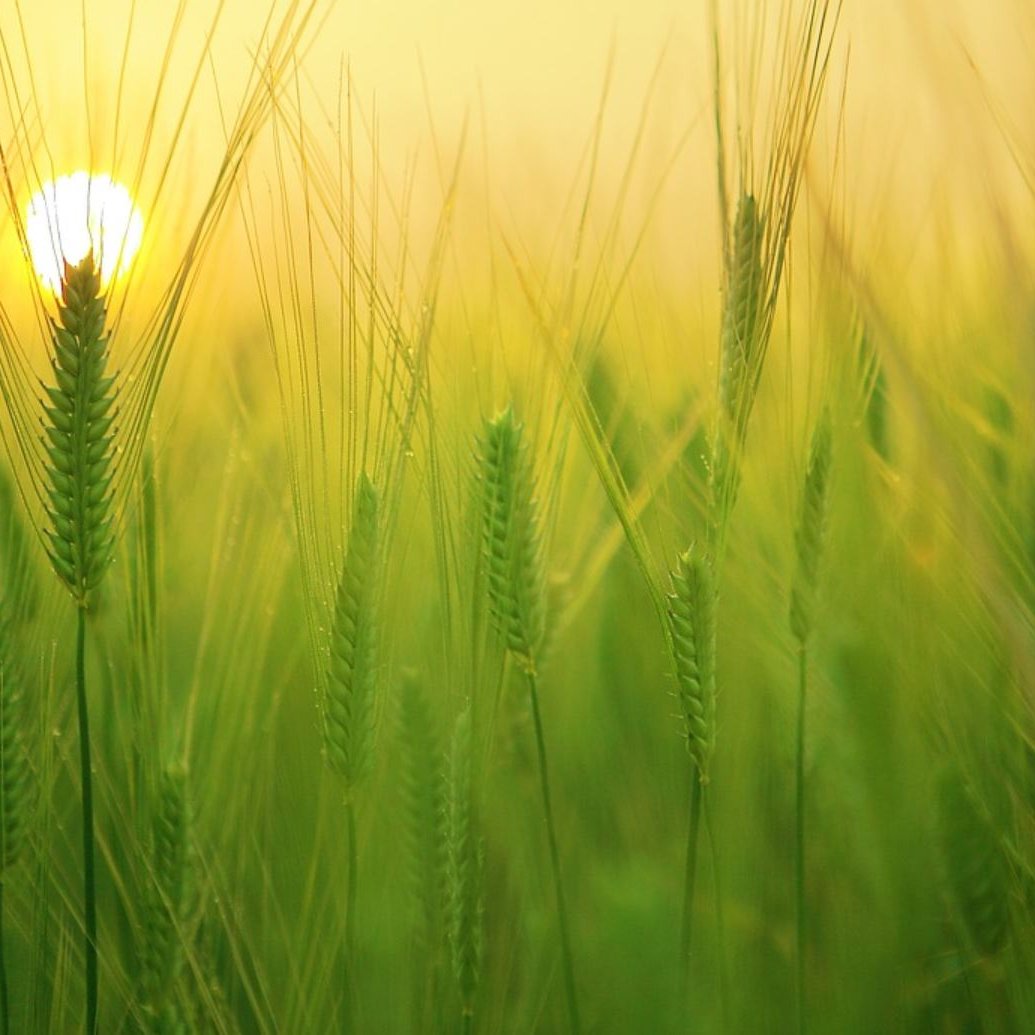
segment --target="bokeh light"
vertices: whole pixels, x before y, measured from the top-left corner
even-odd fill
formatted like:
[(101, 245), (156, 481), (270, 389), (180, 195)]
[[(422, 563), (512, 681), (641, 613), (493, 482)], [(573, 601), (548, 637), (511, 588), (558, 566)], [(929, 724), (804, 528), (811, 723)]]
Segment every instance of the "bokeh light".
[(126, 188), (107, 175), (78, 171), (44, 184), (31, 200), (27, 208), (26, 233), (32, 263), (42, 283), (55, 294), (60, 290), (64, 261), (75, 264), (82, 260), (92, 249), (101, 274), (102, 286), (106, 287), (118, 276), (126, 271), (140, 247), (143, 235), (143, 218)]

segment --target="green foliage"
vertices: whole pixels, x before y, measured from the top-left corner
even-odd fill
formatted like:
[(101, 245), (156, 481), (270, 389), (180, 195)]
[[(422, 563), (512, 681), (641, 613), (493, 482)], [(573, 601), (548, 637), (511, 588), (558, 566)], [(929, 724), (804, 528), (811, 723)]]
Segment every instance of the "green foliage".
[[(574, 213), (576, 226), (540, 224), (504, 194), (486, 146), (486, 197), (471, 195), (467, 151), (450, 182), (447, 123), (433, 156), (396, 171), (389, 138), (369, 140), (373, 187), (366, 181), (361, 90), (348, 80), (312, 101), (301, 53), (297, 91), (261, 85), (276, 111), (275, 167), (240, 183), (263, 302), (220, 317), (232, 263), (185, 283), (208, 300), (185, 337), (198, 344), (137, 465), (144, 398), (158, 383), (121, 299), (74, 270), (44, 347), (23, 352), (47, 383), (46, 473), (38, 459), (37, 380), (20, 396), (0, 372), (0, 422), (23, 407), (34, 423), (9, 441), (0, 487), (0, 599), (10, 620), (0, 640), (0, 770), (4, 930), (13, 1032), (82, 1030), (83, 908), (68, 602), (57, 580), (34, 584), (35, 521), (59, 571), (92, 623), (84, 667), (94, 725), (101, 1032), (412, 1033), (480, 1035), (587, 1030), (597, 1035), (782, 1032), (794, 1027), (797, 976), (814, 1035), (1035, 1031), (1035, 825), (1033, 476), (1025, 247), (1014, 240), (1000, 269), (992, 232), (966, 257), (951, 254), (967, 228), (933, 191), (906, 241), (878, 196), (858, 216), (840, 182), (855, 183), (851, 76), (841, 106), (815, 114), (830, 10), (807, 0), (791, 5), (716, 4), (720, 91), (737, 211), (698, 195), (683, 160), (713, 153), (686, 109), (660, 107), (672, 71), (685, 98), (687, 64), (661, 65), (635, 160), (613, 168), (611, 111), (577, 170), (585, 194), (536, 199)], [(671, 124), (690, 133), (664, 177), (654, 166)], [(20, 314), (0, 317), (0, 371), (7, 371)], [(1002, 281), (956, 277), (955, 259), (975, 259)], [(809, 162), (809, 196), (791, 230), (795, 184)], [(800, 462), (798, 414), (822, 414)], [(426, 255), (426, 197), (445, 199)], [(89, 586), (113, 552), (101, 607)], [(706, 230), (726, 226), (723, 267)], [(394, 721), (382, 752), (373, 743), (381, 715)], [(500, 397), (518, 408), (479, 422)], [(1025, 226), (1005, 200), (999, 226)], [(267, 323), (277, 371), (258, 343)], [(812, 124), (825, 127), (821, 146), (807, 152)], [(477, 119), (466, 142), (480, 167)], [(102, 450), (101, 480), (84, 442)], [(564, 1017), (568, 982), (580, 1011)], [(937, 279), (923, 253), (937, 245)], [(793, 249), (794, 277), (778, 272)]]

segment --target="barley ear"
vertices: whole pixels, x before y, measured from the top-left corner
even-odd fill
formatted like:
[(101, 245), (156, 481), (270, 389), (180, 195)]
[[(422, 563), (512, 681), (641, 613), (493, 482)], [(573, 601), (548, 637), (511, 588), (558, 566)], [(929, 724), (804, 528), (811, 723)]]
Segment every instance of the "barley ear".
[(443, 754), (436, 722), (425, 692), (415, 673), (405, 673), (399, 696), (399, 733), (401, 744), (400, 784), (403, 802), (408, 872), (415, 897), (419, 906), (422, 939), (429, 945), (441, 929), (441, 907), (444, 883), (443, 790), (445, 779), (442, 762)]
[(983, 956), (995, 956), (1004, 948), (1009, 936), (1009, 905), (1007, 887), (1007, 866), (993, 827), (974, 799), (971, 791), (958, 774), (949, 771), (942, 779), (939, 798), (939, 817), (945, 870), (950, 890), (972, 945)]
[(762, 249), (763, 227), (756, 200), (750, 193), (744, 193), (739, 200), (733, 231), (733, 250), (721, 327), (719, 396), (724, 415), (733, 423), (751, 384), (751, 373), (756, 361), (762, 297)]
[(20, 683), (10, 657), (6, 631), (0, 618), (0, 881), (18, 861), (27, 839), (33, 783), (23, 724), (23, 699)]
[(143, 986), (148, 1007), (159, 1017), (165, 1014), (175, 993), (175, 986), (184, 962), (184, 945), (195, 902), (194, 869), (191, 828), (192, 822), (187, 789), (187, 775), (183, 766), (175, 765), (166, 769), (161, 775), (153, 833), (151, 881), (147, 898), (143, 960)]
[(516, 422), (509, 407), (486, 424), (480, 442), (480, 470), (482, 486), (482, 543), (491, 613), (494, 621), (507, 646), (526, 668), (533, 671), (545, 629), (545, 575), (538, 515), (530, 460), (522, 436), (522, 426)]
[(477, 832), (472, 775), (472, 731), (471, 714), (469, 706), (457, 718), (453, 734), (448, 769), (446, 808), (447, 896), (451, 960), (464, 1015), (473, 1014), (475, 996), (480, 978), (483, 946), (481, 885), (482, 881), (483, 849)]
[(109, 356), (105, 301), (100, 292), (101, 282), (91, 253), (74, 268), (66, 263), (57, 320), (51, 322), (53, 354), (51, 360), (54, 384), (46, 388), (48, 399), (44, 406), (48, 457), (48, 552), (52, 565), (81, 608), (87, 606), (112, 557), (114, 542), (112, 509), (114, 377), (105, 376)]
[(330, 637), (330, 661), (326, 676), (323, 698), (323, 720), (325, 752), (329, 765), (344, 781), (349, 793), (362, 781), (372, 761), (377, 679), (379, 581), (381, 577), (380, 502), (377, 490), (367, 475), (363, 473), (358, 477), (345, 556), (338, 584)]
[(826, 522), (828, 489), (832, 452), (832, 437), (829, 417), (824, 412), (817, 424), (812, 437), (796, 536), (796, 572), (791, 594), (790, 619), (792, 633), (802, 646), (806, 643), (812, 630)]
[(0, 591), (0, 603), (9, 619), (16, 623), (33, 619), (38, 611), (40, 594), (35, 565), (34, 545), (18, 494), (18, 488), (9, 470), (0, 463), (0, 562), (3, 572), (3, 585)]
[(195, 1035), (198, 1029), (185, 1017), (184, 1012), (179, 1003), (174, 1000), (164, 1006), (160, 1015), (155, 1019), (151, 1032), (155, 1035)]
[(738, 492), (740, 456), (756, 389), (763, 343), (760, 338), (763, 312), (763, 276), (762, 247), (764, 226), (754, 197), (746, 192), (740, 198), (733, 228), (732, 259), (727, 278), (720, 338), (719, 414), (712, 450), (711, 472), (713, 521), (721, 529)]
[(689, 752), (695, 763), (700, 781), (706, 783), (709, 777), (709, 767), (715, 741), (716, 723), (716, 635), (715, 620), (716, 590), (712, 565), (707, 555), (699, 548), (692, 548), (680, 556), (676, 569), (672, 573), (672, 591), (669, 597), (668, 617), (675, 661), (678, 692)]

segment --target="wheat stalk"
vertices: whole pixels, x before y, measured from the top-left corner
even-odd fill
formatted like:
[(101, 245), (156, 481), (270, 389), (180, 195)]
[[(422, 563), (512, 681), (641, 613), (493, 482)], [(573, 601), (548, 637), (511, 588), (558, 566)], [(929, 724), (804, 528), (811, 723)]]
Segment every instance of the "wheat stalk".
[(708, 783), (710, 761), (715, 742), (716, 706), (715, 616), (716, 594), (715, 581), (711, 561), (703, 550), (692, 548), (680, 556), (676, 570), (672, 572), (672, 591), (669, 597), (669, 623), (675, 659), (678, 691), (688, 748), (695, 765), (696, 774), (701, 783)]
[(31, 529), (26, 526), (19, 505), (17, 486), (5, 466), (0, 465), (0, 514), (4, 515), (0, 529), (0, 550), (4, 563), (5, 580), (0, 595), (0, 601), (10, 619), (19, 622), (31, 620), (37, 614), (40, 593), (35, 570)]
[(417, 909), (416, 944), (427, 962), (415, 976), (414, 991), (420, 1026), (425, 1028), (432, 1023), (425, 1012), (438, 1001), (440, 955), (437, 948), (444, 943), (444, 910), (446, 881), (445, 794), (447, 779), (443, 763), (445, 757), (436, 716), (423, 685), (416, 672), (405, 672), (400, 686), (398, 733), (401, 748), (398, 775), (401, 794), (408, 875)]
[[(18, 340), (14, 322), (0, 299), (0, 432), (17, 480), (18, 493), (59, 579), (75, 600), (77, 615), (75, 664), (83, 824), (85, 1019), (87, 1035), (96, 1035), (98, 1022), (98, 961), (91, 756), (86, 684), (86, 622), (113, 556), (115, 527), (135, 472), (159, 389), (197, 279), (198, 265), (229, 202), (258, 127), (277, 102), (283, 75), (291, 67), (315, 4), (309, 0), (289, 0), (284, 11), (272, 3), (258, 43), (264, 59), (253, 63), (237, 115), (224, 126), (226, 145), (196, 219), (185, 227), (180, 253), (165, 257), (172, 276), (157, 294), (157, 303), (138, 327), (138, 338), (122, 351), (126, 374), (120, 380), (121, 432), (114, 434), (114, 381), (105, 371), (109, 356), (107, 303), (93, 255), (63, 269), (55, 319), (43, 278), (26, 277), (37, 313), (45, 319), (51, 363), (40, 406), (34, 396), (39, 383), (35, 349)], [(6, 87), (6, 115), (14, 117), (0, 144), (4, 208), (25, 256), (32, 256), (22, 198), (23, 188), (41, 187), (38, 154), (68, 153), (50, 137), (54, 127), (81, 102), (86, 108), (73, 117), (89, 137), (91, 162), (107, 152), (135, 170), (134, 190), (147, 181), (156, 184), (150, 203), (154, 209), (164, 202), (164, 185), (175, 181), (161, 159), (156, 126), (172, 126), (166, 163), (179, 151), (200, 76), (211, 55), (211, 37), (220, 18), (215, 12), (180, 107), (167, 107), (169, 62), (155, 61), (157, 76), (152, 104), (141, 103), (150, 116), (141, 128), (139, 153), (134, 156), (116, 140), (109, 151), (95, 135), (102, 128), (91, 124), (89, 90), (62, 93), (62, 118), (42, 110), (33, 69), (38, 59), (19, 18), (20, 33), (0, 29), (0, 67)], [(49, 228), (55, 257), (69, 242), (54, 225)], [(174, 18), (166, 57), (172, 56), (181, 18)], [(111, 304), (120, 324), (129, 291)], [(123, 85), (133, 79), (120, 79), (116, 111), (124, 110)], [(134, 18), (129, 16), (124, 60), (128, 59)], [(184, 198), (175, 198), (172, 208), (182, 213)], [(83, 55), (92, 50), (84, 28)], [(93, 227), (81, 227), (93, 241)]]
[(381, 532), (380, 499), (376, 488), (365, 472), (357, 480), (347, 546), (338, 583), (329, 641), (329, 663), (325, 676), (323, 696), (323, 725), (325, 753), (329, 766), (344, 782), (348, 853), (348, 876), (344, 942), (348, 1012), (352, 1014), (357, 986), (353, 972), (355, 957), (353, 946), (358, 874), (358, 856), (355, 811), (355, 792), (368, 773), (372, 761), (378, 672), (377, 655), (379, 633), (378, 600), (381, 576)]
[(472, 774), (473, 755), (471, 711), (469, 705), (456, 718), (449, 756), (446, 798), (446, 878), (450, 949), (453, 970), (462, 1007), (464, 1031), (470, 1031), (474, 1012), (474, 1001), (481, 975), (483, 944), (482, 916), (483, 912), (482, 891), (483, 847), (478, 833)]
[(105, 300), (101, 294), (101, 280), (91, 252), (74, 267), (65, 262), (57, 320), (51, 320), (53, 384), (47, 387), (48, 402), (44, 404), (48, 468), (49, 526), (45, 529), (52, 566), (73, 597), (77, 611), (76, 682), (80, 748), (83, 827), (87, 1033), (93, 1035), (97, 1029), (98, 991), (92, 776), (85, 670), (85, 616), (110, 562), (114, 544), (112, 508), (112, 471), (115, 380), (107, 375), (108, 347)]
[(732, 259), (726, 287), (720, 339), (719, 411), (712, 444), (711, 473), (711, 498), (713, 537), (720, 544), (739, 489), (741, 457), (765, 348), (763, 339), (764, 273), (762, 252), (764, 225), (756, 200), (749, 192), (740, 197), (733, 229)]
[(440, 825), (443, 807), (442, 800), (443, 775), (441, 761), (442, 754), (438, 729), (430, 703), (416, 673), (408, 672), (403, 676), (399, 697), (399, 733), (402, 748), (399, 778), (402, 795), (410, 879), (421, 911), (422, 940), (430, 945), (439, 927), (439, 908), (441, 900), (442, 844)]
[(543, 641), (545, 625), (545, 568), (531, 462), (522, 437), (522, 427), (516, 420), (510, 406), (485, 424), (480, 444), (480, 469), (482, 484), (482, 544), (490, 612), (507, 646), (525, 672), (535, 730), (541, 792), (561, 938), (566, 993), (571, 1029), (576, 1034), (581, 1028), (575, 982), (573, 960), (552, 803), (546, 746), (538, 695), (537, 655)]
[(21, 683), (12, 660), (5, 616), (0, 613), (0, 1020), (2, 1035), (9, 1035), (9, 1005), (4, 942), (4, 889), (8, 872), (18, 863), (27, 839), (31, 798), (33, 782), (23, 723), (23, 697)]
[(520, 426), (509, 407), (486, 424), (481, 443), (481, 472), (483, 487), (483, 514), (482, 531), (487, 583), (492, 617), (507, 646), (525, 667), (533, 669), (545, 629), (545, 573), (530, 463)]
[(827, 513), (827, 501), (832, 452), (832, 435), (829, 417), (825, 412), (817, 423), (812, 437), (798, 523), (795, 536), (796, 554), (796, 573), (792, 589), (790, 611), (791, 632), (802, 648), (806, 647), (814, 623), (816, 598)]
[(342, 778), (349, 798), (367, 774), (372, 758), (377, 680), (378, 596), (380, 577), (380, 504), (377, 489), (364, 472), (357, 481), (350, 531), (344, 560), (339, 578), (329, 642), (330, 661), (327, 669), (323, 697), (324, 742), (327, 761), (334, 772)]
[(110, 562), (114, 543), (112, 524), (112, 486), (114, 377), (106, 376), (108, 349), (105, 302), (100, 291), (100, 276), (91, 253), (74, 268), (66, 263), (57, 320), (52, 322), (52, 360), (53, 385), (46, 389), (50, 404), (45, 406), (49, 461), (48, 553), (55, 571), (68, 588), (80, 609), (86, 609)]
[(796, 572), (791, 594), (790, 621), (791, 631), (798, 644), (798, 661), (799, 685), (796, 732), (795, 802), (796, 822), (795, 858), (796, 912), (796, 990), (798, 1030), (803, 1035), (806, 1030), (806, 963), (805, 958), (807, 927), (805, 801), (805, 767), (808, 672), (808, 643), (813, 627), (827, 513), (832, 449), (832, 433), (828, 414), (824, 412), (818, 421), (812, 435), (796, 535)]
[(958, 773), (949, 770), (943, 776), (939, 790), (938, 813), (942, 851), (949, 887), (968, 937), (975, 950), (984, 957), (995, 957), (1005, 948), (1010, 934), (1010, 909), (1007, 887), (1007, 864), (991, 823), (976, 801), (972, 790)]
[(161, 776), (153, 829), (151, 881), (147, 898), (144, 949), (142, 955), (144, 997), (152, 1016), (159, 1020), (175, 1011), (174, 992), (184, 961), (183, 947), (194, 903), (194, 871), (191, 828), (192, 822), (188, 793), (186, 770), (179, 764), (165, 769)]
[(19, 860), (27, 839), (32, 783), (31, 769), (24, 728), (24, 695), (12, 656), (8, 628), (0, 616), (0, 880)]
[(676, 569), (671, 574), (672, 588), (668, 603), (668, 626), (676, 672), (677, 688), (688, 749), (693, 761), (692, 786), (685, 862), (681, 941), (683, 993), (687, 994), (692, 937), (699, 823), (705, 806), (704, 789), (709, 780), (709, 768), (716, 737), (716, 695), (715, 624), (716, 592), (714, 573), (710, 557), (699, 547), (692, 547), (680, 556)]
[(423, 685), (415, 672), (404, 673), (400, 688), (398, 732), (401, 747), (398, 774), (401, 795), (408, 874), (417, 910), (416, 941), (427, 962), (415, 979), (415, 1000), (421, 1027), (430, 1023), (424, 1012), (436, 1002), (439, 979), (439, 956), (435, 949), (444, 941), (445, 845), (444, 829), (446, 776), (443, 765), (444, 754), (436, 716)]

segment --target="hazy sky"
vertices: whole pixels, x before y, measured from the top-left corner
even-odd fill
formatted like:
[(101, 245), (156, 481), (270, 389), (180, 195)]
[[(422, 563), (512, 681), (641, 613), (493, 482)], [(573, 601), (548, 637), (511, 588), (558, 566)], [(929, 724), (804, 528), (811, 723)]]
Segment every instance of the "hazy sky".
[[(714, 160), (709, 105), (708, 0), (339, 0), (333, 3), (303, 67), (314, 94), (333, 112), (341, 63), (348, 60), (358, 98), (377, 110), (382, 163), (400, 176), (416, 154), (424, 164), (433, 161), (428, 111), (447, 153), (466, 116), (470, 121), (469, 153), (486, 157), (501, 208), (549, 223), (574, 176), (575, 165), (589, 138), (610, 57), (613, 61), (600, 165), (617, 179), (640, 121), (645, 88), (665, 52), (645, 139), (644, 202), (676, 140), (688, 133), (665, 200), (681, 238), (698, 226), (714, 229)], [(832, 134), (845, 75), (844, 137), (855, 219), (896, 198), (907, 210), (904, 238), (915, 232), (931, 199), (976, 190), (1001, 191), (1012, 161), (997, 122), (1032, 164), (1030, 55), (1035, 49), (1035, 16), (1023, 0), (847, 0), (824, 128)], [(87, 165), (82, 99), (82, 36), (77, 32), (53, 34), (64, 12), (73, 25), (81, 23), (82, 0), (50, 0), (25, 6), (23, 13), (42, 114), (58, 166)], [(130, 0), (85, 0), (91, 125), (111, 127)], [(173, 5), (165, 0), (136, 0), (125, 93), (139, 124), (169, 32)], [(255, 11), (262, 0), (227, 0), (212, 54), (223, 97), (237, 97), (261, 30)], [(189, 0), (169, 78), (169, 97), (182, 95), (216, 0)], [(189, 124), (185, 164), (218, 153), (220, 132), (208, 68)], [(732, 9), (751, 10), (757, 0), (717, 0), (728, 25)], [(15, 42), (15, 23), (8, 18), (0, 27)]]
[[(585, 130), (595, 108), (609, 52), (615, 52), (615, 71), (608, 111), (617, 123), (636, 121), (645, 82), (664, 47), (669, 51), (662, 100), (687, 121), (707, 98), (707, 0), (336, 0), (307, 64), (314, 81), (332, 96), (341, 56), (350, 62), (359, 91), (377, 97), (388, 135), (415, 138), (425, 129), (422, 62), (432, 109), (447, 124), (479, 105), (479, 95), (499, 137), (538, 137), (551, 147)], [(861, 115), (897, 130), (933, 102), (950, 104), (966, 81), (970, 54), (996, 96), (1015, 104), (1035, 41), (1035, 18), (1024, 0), (846, 0), (842, 39), (852, 45), (850, 102)], [(65, 96), (80, 85), (82, 40), (77, 32), (52, 33), (65, 11), (75, 26), (81, 22), (82, 0), (50, 0), (25, 6), (24, 14), (39, 84)], [(131, 0), (86, 0), (92, 59), (90, 79), (114, 84)], [(248, 50), (258, 41), (260, 0), (227, 0), (216, 49), (221, 77), (228, 82), (245, 69)], [(137, 0), (131, 58), (152, 71), (168, 34), (173, 4), (164, 0)], [(180, 53), (194, 53), (216, 0), (189, 0)], [(718, 0), (724, 11), (762, 6), (766, 0)], [(15, 24), (8, 18), (3, 29), (12, 35)]]

